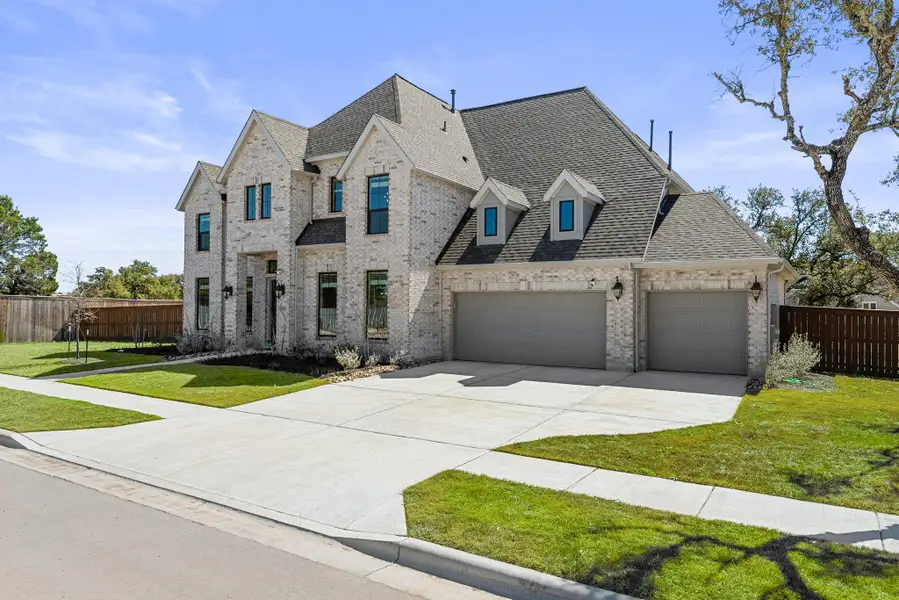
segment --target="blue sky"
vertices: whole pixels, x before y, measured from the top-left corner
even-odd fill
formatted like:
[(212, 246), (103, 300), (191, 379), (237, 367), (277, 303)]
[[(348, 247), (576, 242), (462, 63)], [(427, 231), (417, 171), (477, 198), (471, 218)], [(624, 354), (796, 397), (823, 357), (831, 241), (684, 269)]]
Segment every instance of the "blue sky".
[[(674, 167), (697, 188), (725, 184), (738, 196), (760, 182), (790, 190), (819, 183), (809, 164), (782, 141), (782, 128), (758, 110), (722, 98), (710, 71), (740, 68), (749, 75), (749, 88), (762, 96), (771, 95), (774, 72), (759, 69), (749, 39), (731, 46), (714, 1), (570, 2), (423, 2), (319, 3), (277, 0), (0, 0), (0, 193), (9, 194), (24, 212), (38, 217), (64, 272), (70, 261), (82, 261), (89, 270), (99, 265), (115, 268), (136, 259), (149, 260), (166, 272), (182, 271), (182, 216), (173, 208), (198, 158), (222, 164), (252, 107), (311, 127), (395, 72), (443, 98), (455, 86), (460, 107), (469, 107), (586, 85), (639, 134), (647, 138), (650, 118), (656, 119), (657, 146), (666, 147), (668, 129), (675, 130)], [(845, 48), (801, 71), (794, 84), (794, 107), (810, 139), (827, 140), (843, 104), (839, 81), (831, 73), (837, 56), (852, 57), (855, 50)], [(879, 185), (899, 148), (896, 137), (883, 132), (863, 141), (850, 162), (847, 184), (870, 210), (895, 207), (898, 189)]]

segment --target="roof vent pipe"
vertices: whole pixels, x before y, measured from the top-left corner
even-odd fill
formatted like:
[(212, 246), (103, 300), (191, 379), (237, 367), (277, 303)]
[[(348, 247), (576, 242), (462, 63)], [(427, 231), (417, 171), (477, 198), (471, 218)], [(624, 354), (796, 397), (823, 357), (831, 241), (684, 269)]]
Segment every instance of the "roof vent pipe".
[(650, 134), (649, 149), (651, 153), (653, 150), (654, 127), (654, 119), (650, 119)]
[(455, 113), (455, 101), (456, 91), (455, 89), (451, 89), (451, 112)]
[(668, 166), (668, 170), (671, 171), (672, 161), (672, 156), (673, 134), (673, 130), (669, 130), (669, 137)]

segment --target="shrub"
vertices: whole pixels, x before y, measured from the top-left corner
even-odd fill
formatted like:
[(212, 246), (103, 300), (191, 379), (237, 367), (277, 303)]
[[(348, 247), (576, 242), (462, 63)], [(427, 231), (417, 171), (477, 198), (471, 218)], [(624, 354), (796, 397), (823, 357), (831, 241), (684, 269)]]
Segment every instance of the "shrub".
[(198, 354), (209, 352), (222, 352), (228, 348), (230, 343), (223, 334), (204, 330), (191, 330), (185, 332), (180, 336), (176, 338), (175, 343), (178, 353), (184, 355)]
[(367, 356), (365, 363), (365, 367), (373, 367), (378, 365), (381, 361), (381, 355), (376, 353), (372, 353)]
[(357, 346), (339, 346), (335, 348), (334, 357), (344, 370), (353, 370), (360, 367), (362, 359)]
[(394, 353), (389, 356), (389, 364), (394, 365), (402, 365), (408, 363), (410, 359), (406, 350), (404, 349), (399, 349)]
[(794, 334), (783, 351), (776, 348), (770, 357), (766, 369), (766, 385), (771, 386), (790, 378), (800, 379), (808, 375), (811, 371), (821, 360), (821, 354), (817, 346), (808, 340), (806, 334)]

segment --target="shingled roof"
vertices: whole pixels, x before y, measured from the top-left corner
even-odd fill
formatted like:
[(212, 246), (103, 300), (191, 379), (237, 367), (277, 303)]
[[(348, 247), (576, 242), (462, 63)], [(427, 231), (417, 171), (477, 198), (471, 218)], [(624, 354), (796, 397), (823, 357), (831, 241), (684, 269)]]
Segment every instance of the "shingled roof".
[[(478, 246), (475, 211), (467, 213), (438, 260), (443, 265), (613, 258), (641, 258), (653, 228), (659, 200), (668, 175), (665, 165), (599, 101), (585, 87), (462, 111), (462, 117), (484, 174), (522, 190), (533, 208), (521, 214), (504, 246)], [(607, 203), (595, 208), (583, 240), (550, 241), (550, 205), (541, 198), (563, 169), (568, 169), (595, 189), (600, 190)]]
[(304, 169), (304, 158), (306, 154), (307, 141), (309, 136), (309, 129), (291, 122), (255, 110), (262, 123), (274, 140), (293, 169)]
[(332, 218), (319, 219), (307, 224), (295, 242), (297, 246), (313, 246), (327, 244), (334, 244), (345, 243), (346, 235), (346, 221), (345, 217), (330, 217)]
[(713, 193), (693, 193), (669, 196), (662, 205), (653, 236), (647, 247), (645, 258), (647, 262), (664, 261), (694, 261), (724, 259), (752, 259), (778, 256), (743, 220), (736, 216), (729, 206)]
[(217, 191), (223, 193), (226, 191), (224, 186), (216, 181), (222, 168), (221, 166), (216, 165), (203, 161), (199, 161), (198, 164)]

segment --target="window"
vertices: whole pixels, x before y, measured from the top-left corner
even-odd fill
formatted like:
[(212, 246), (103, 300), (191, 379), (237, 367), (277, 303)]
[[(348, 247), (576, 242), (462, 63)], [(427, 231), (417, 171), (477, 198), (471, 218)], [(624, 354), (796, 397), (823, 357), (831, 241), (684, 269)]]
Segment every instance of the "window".
[(253, 298), (254, 290), (253, 291), (254, 281), (252, 276), (248, 276), (246, 280), (246, 329), (251, 331), (253, 324)]
[(331, 185), (330, 194), (330, 212), (342, 212), (342, 182), (333, 177), (330, 180)]
[(387, 308), (388, 304), (387, 271), (371, 271), (367, 273), (366, 290), (366, 334), (369, 339), (387, 339), (388, 329), (388, 321)]
[(278, 260), (268, 260), (266, 264), (266, 272), (269, 274), (278, 274)]
[(209, 322), (209, 278), (197, 278), (196, 283), (196, 325), (198, 330), (204, 330), (208, 328)]
[(207, 213), (203, 214), (199, 214), (197, 220), (197, 251), (206, 251), (210, 250), (210, 214)]
[(488, 207), (484, 209), (484, 237), (497, 236), (497, 207)]
[(319, 280), (318, 313), (318, 337), (335, 337), (337, 334), (337, 273), (319, 273)]
[(389, 179), (389, 175), (369, 176), (368, 183), (368, 234), (383, 234), (388, 232)]
[(862, 302), (862, 308), (864, 309), (868, 309), (875, 310), (879, 307), (876, 301), (869, 301), (867, 302)]
[(246, 220), (256, 220), (256, 190), (255, 186), (247, 186), (245, 192), (246, 211), (245, 212)]
[(262, 185), (262, 194), (261, 217), (263, 219), (267, 219), (271, 218), (271, 183), (266, 183)]
[(559, 230), (563, 232), (569, 232), (574, 230), (574, 200), (564, 200), (559, 202)]

